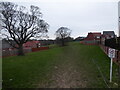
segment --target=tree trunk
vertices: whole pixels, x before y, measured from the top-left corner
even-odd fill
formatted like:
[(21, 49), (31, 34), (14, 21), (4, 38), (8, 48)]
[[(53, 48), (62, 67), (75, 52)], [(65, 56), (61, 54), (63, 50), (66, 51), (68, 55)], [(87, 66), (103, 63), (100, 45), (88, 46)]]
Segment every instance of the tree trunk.
[(66, 45), (64, 43), (64, 39), (60, 39), (62, 40), (62, 46)]
[(23, 45), (19, 45), (18, 54), (18, 56), (24, 56), (25, 55), (23, 49)]

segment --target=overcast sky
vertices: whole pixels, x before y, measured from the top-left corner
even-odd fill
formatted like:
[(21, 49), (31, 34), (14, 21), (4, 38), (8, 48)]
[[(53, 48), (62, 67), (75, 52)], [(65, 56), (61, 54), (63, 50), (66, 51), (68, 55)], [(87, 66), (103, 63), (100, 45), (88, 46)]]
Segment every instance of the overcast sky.
[[(19, 5), (22, 5), (28, 7), (31, 5), (35, 5), (39, 7), (40, 7), (41, 11), (43, 14), (43, 19), (47, 22), (48, 22), (50, 26), (48, 35), (49, 35), (50, 38), (55, 38), (55, 32), (59, 27), (63, 26), (67, 27), (72, 30), (72, 32), (71, 36), (75, 38), (79, 36), (87, 36), (88, 32), (101, 32), (107, 30), (111, 30), (115, 31), (116, 34), (118, 34), (118, 0), (11, 0), (11, 2), (13, 2)], [(8, 0), (3, 0), (6, 1), (10, 1)]]

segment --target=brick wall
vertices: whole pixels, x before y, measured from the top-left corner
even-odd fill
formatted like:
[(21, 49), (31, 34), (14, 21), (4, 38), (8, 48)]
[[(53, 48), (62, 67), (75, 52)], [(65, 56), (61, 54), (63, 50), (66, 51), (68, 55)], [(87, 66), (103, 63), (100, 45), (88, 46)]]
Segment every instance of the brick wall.
[(41, 50), (46, 50), (50, 48), (48, 47), (42, 47), (38, 48), (32, 48), (32, 52), (40, 51)]

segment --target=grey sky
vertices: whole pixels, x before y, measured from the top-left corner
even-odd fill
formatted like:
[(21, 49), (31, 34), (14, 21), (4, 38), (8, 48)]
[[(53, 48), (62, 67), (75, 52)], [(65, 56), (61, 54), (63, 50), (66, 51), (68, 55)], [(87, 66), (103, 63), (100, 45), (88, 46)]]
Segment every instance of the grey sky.
[[(43, 14), (43, 19), (48, 22), (50, 26), (49, 30), (49, 34), (48, 32), (50, 38), (55, 38), (55, 36), (54, 34), (57, 29), (62, 26), (65, 26), (71, 29), (72, 31), (72, 32), (71, 36), (73, 37), (82, 36), (86, 36), (88, 32), (101, 32), (104, 30), (114, 30), (117, 35), (118, 33), (118, 0), (106, 0), (106, 2), (101, 0), (92, 0), (91, 2), (88, 0), (83, 1), (81, 0), (35, 0), (25, 0), (27, 1), (21, 0), (21, 2), (16, 0), (11, 0), (11, 2), (14, 2), (20, 5), (22, 5), (28, 7), (31, 5), (35, 5), (40, 7), (41, 11)], [(6, 1), (8, 0), (4, 0)]]

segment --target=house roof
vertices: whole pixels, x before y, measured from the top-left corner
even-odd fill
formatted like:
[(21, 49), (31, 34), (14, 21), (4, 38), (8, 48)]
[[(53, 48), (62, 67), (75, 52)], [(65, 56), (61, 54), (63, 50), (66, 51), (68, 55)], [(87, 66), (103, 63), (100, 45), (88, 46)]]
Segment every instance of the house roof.
[(95, 38), (99, 36), (100, 38), (101, 34), (100, 32), (92, 32), (94, 33), (91, 32), (89, 33), (88, 33), (87, 37), (83, 40), (92, 40), (96, 39), (97, 40), (99, 38)]
[(100, 32), (91, 33), (95, 36), (101, 36), (101, 33)]
[(37, 44), (41, 42), (39, 41), (29, 41), (25, 43), (24, 42), (23, 46), (32, 46)]
[(103, 35), (115, 36), (115, 35), (114, 31), (103, 31)]

